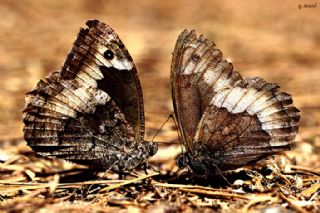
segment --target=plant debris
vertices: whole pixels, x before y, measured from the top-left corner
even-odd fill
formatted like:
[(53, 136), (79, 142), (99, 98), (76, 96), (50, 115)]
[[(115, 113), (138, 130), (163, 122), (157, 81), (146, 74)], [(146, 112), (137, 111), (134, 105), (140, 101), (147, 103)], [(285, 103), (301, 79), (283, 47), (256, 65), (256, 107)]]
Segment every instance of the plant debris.
[[(282, 209), (288, 209), (300, 212), (319, 211), (320, 205), (320, 176), (317, 170), (296, 162), (297, 159), (289, 157), (298, 150), (294, 149), (288, 155), (280, 155), (274, 158), (262, 161), (255, 165), (224, 173), (229, 185), (220, 177), (208, 180), (194, 177), (187, 171), (181, 171), (176, 168), (172, 169), (162, 169), (174, 166), (174, 159), (162, 160), (160, 164), (151, 165), (146, 174), (143, 170), (136, 170), (125, 175), (123, 179), (119, 179), (119, 175), (111, 172), (96, 172), (85, 167), (60, 160), (50, 160), (38, 157), (21, 144), (21, 148), (14, 153), (10, 153), (10, 158), (0, 165), (0, 188), (1, 200), (0, 211), (18, 211), (28, 209), (28, 211), (51, 208), (56, 210), (73, 211), (79, 211), (79, 209), (106, 212), (125, 208), (129, 211), (140, 210), (150, 211), (163, 210), (191, 211), (195, 208), (218, 210), (236, 210), (241, 208), (244, 212), (268, 207)], [(167, 149), (172, 150), (172, 145), (165, 144), (160, 146), (163, 152)], [(319, 151), (315, 151), (314, 155), (319, 155)], [(152, 158), (151, 164), (157, 160)], [(313, 141), (302, 143), (313, 143)]]

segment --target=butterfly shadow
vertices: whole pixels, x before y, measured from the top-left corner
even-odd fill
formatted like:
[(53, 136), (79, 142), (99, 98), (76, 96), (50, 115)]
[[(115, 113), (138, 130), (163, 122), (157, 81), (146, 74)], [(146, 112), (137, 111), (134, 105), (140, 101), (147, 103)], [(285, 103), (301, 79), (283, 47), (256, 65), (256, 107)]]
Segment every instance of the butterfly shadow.
[(178, 174), (174, 174), (170, 172), (163, 173), (157, 176), (153, 177), (156, 181), (165, 182), (169, 184), (192, 185), (196, 185), (205, 187), (220, 188), (227, 188), (234, 185), (235, 181), (239, 180), (246, 181), (252, 181), (256, 175), (260, 175), (265, 176), (269, 175), (273, 172), (268, 167), (265, 167), (255, 170), (239, 169), (225, 172), (221, 175), (210, 176), (206, 177), (197, 176), (188, 171), (184, 170), (179, 172)]

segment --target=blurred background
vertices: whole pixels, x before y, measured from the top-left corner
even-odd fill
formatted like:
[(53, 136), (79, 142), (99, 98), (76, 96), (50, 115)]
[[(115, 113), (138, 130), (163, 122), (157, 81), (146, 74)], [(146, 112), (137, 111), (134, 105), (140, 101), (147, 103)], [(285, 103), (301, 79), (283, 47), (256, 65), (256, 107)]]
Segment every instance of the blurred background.
[[(133, 0), (129, 1), (83, 0), (74, 1), (70, 0), (24, 0), (18, 1), (0, 0), (0, 73), (1, 77), (0, 98), (0, 141), (18, 140), (23, 138), (21, 112), (24, 106), (24, 94), (33, 89), (38, 81), (54, 70), (59, 70), (80, 28), (84, 26), (86, 20), (94, 18), (107, 23), (117, 32), (131, 54), (136, 64), (142, 84), (145, 102), (147, 139), (149, 140), (172, 111), (169, 76), (172, 52), (179, 33), (185, 28), (193, 29), (213, 40), (226, 57), (232, 61), (235, 68), (245, 77), (261, 76), (270, 82), (278, 82), (283, 90), (293, 95), (295, 104), (302, 112), (300, 135), (319, 135), (320, 113), (320, 1), (295, 0), (278, 1), (274, 0), (224, 1), (201, 0), (195, 1), (186, 0), (166, 1), (153, 0), (143, 1)], [(171, 141), (176, 139), (175, 127), (169, 122), (156, 140), (163, 141)], [(315, 8), (303, 8), (304, 4), (315, 4)]]

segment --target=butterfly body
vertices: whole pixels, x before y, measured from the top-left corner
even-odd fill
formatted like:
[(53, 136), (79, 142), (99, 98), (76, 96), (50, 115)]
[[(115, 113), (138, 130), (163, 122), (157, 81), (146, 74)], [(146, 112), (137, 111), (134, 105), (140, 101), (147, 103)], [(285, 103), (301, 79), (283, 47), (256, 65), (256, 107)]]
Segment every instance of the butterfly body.
[(181, 141), (187, 150), (177, 158), (178, 166), (183, 167), (187, 166), (194, 174), (201, 176), (208, 176), (217, 175), (217, 171), (224, 171), (237, 168), (257, 161), (269, 156), (289, 149), (291, 143), (298, 131), (300, 115), (299, 110), (292, 105), (292, 99), (290, 95), (280, 91), (277, 84), (269, 83), (258, 77), (243, 79), (239, 73), (233, 69), (233, 65), (227, 61), (223, 59), (221, 51), (215, 47), (215, 44), (202, 36), (197, 36), (194, 31), (185, 30), (178, 38), (174, 52), (171, 68), (171, 79), (173, 103)]
[(88, 165), (95, 168), (118, 171), (130, 170), (140, 165), (149, 157), (156, 153), (157, 147), (155, 143), (144, 142), (144, 115), (142, 91), (135, 67), (129, 54), (122, 42), (113, 30), (107, 25), (96, 20), (87, 21), (88, 28), (81, 30), (60, 72), (52, 72), (47, 76), (45, 81), (40, 80), (36, 88), (27, 94), (26, 101), (26, 106), (23, 112), (24, 116), (24, 136), (29, 146), (39, 154), (51, 158), (60, 158), (79, 163)]
[(221, 153), (215, 153), (213, 154), (209, 152), (202, 146), (195, 145), (193, 148), (194, 148), (193, 154), (187, 153), (181, 154), (177, 157), (176, 162), (179, 168), (188, 168), (191, 172), (197, 176), (203, 177), (207, 177), (216, 176), (220, 174), (220, 169), (221, 171), (224, 166), (223, 164), (224, 160)]

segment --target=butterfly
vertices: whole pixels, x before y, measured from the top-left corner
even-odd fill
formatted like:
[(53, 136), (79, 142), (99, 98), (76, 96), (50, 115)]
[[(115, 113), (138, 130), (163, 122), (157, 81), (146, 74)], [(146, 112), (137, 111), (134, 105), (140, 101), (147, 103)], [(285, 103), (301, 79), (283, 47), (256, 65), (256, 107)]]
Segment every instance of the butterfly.
[(81, 29), (60, 71), (51, 72), (44, 80), (40, 80), (35, 89), (26, 94), (26, 105), (23, 111), (24, 137), (30, 147), (39, 154), (51, 158), (59, 158), (101, 169), (112, 170), (119, 172), (133, 169), (145, 162), (147, 158), (157, 153), (157, 145), (151, 142), (144, 142), (144, 110), (142, 90), (136, 69), (131, 57), (117, 34), (107, 25), (97, 20), (90, 20), (86, 22), (87, 28)]
[(279, 84), (269, 83), (259, 77), (243, 79), (239, 73), (233, 69), (233, 65), (223, 58), (222, 52), (217, 48), (213, 42), (201, 36), (197, 36), (194, 30), (192, 31), (185, 30), (179, 36), (175, 46), (171, 67), (171, 83), (174, 112), (178, 127), (180, 139), (185, 148), (186, 152), (178, 156), (176, 161), (180, 168), (189, 168), (195, 175), (206, 177), (219, 175), (221, 171), (231, 170), (253, 163), (271, 155), (290, 149), (291, 142), (295, 137), (298, 131), (300, 115), (299, 110), (292, 105), (292, 99), (289, 94), (279, 91)]

